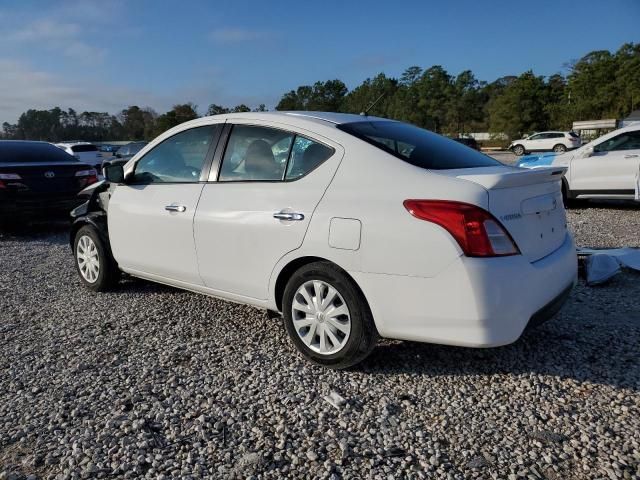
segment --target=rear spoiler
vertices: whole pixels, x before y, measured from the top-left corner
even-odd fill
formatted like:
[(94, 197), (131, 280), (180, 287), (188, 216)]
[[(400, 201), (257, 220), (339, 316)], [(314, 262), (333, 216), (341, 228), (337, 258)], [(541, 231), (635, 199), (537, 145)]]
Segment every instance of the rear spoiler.
[(524, 169), (503, 170), (499, 172), (473, 173), (470, 169), (468, 174), (464, 174), (456, 175), (457, 178), (468, 180), (481, 185), (488, 189), (496, 189), (523, 186), (535, 184), (555, 182), (560, 181), (566, 172), (568, 167), (558, 166), (551, 167), (542, 167), (534, 169), (522, 170)]

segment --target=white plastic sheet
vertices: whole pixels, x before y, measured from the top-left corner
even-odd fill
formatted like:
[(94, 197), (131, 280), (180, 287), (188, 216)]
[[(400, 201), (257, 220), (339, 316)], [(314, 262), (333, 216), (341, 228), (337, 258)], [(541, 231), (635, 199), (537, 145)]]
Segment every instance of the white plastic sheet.
[(579, 248), (576, 253), (582, 256), (587, 256), (585, 263), (586, 276), (587, 284), (592, 285), (602, 284), (618, 273), (623, 266), (640, 272), (640, 249), (632, 248), (605, 249), (597, 249)]

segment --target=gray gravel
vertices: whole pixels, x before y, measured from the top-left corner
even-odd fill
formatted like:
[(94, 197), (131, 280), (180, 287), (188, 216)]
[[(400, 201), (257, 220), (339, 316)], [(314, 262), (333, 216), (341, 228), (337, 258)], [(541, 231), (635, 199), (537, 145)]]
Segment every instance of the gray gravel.
[[(513, 345), (488, 351), (390, 341), (382, 342), (366, 362), (352, 371), (334, 372), (311, 366), (295, 354), (280, 320), (269, 320), (263, 311), (129, 278), (114, 293), (94, 294), (82, 288), (74, 270), (64, 226), (41, 226), (0, 237), (0, 478), (315, 478), (484, 478), (525, 479), (640, 478), (640, 275), (626, 272), (601, 288), (588, 288), (581, 283), (558, 318), (527, 334)], [(571, 210), (568, 217), (581, 246), (639, 246), (640, 209), (601, 206)]]

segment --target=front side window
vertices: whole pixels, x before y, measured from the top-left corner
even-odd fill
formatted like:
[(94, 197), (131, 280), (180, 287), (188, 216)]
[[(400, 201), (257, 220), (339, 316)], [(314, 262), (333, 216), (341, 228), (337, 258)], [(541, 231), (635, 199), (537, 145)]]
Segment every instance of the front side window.
[(544, 134), (536, 134), (529, 137), (529, 140), (540, 140), (544, 138)]
[(594, 147), (594, 152), (601, 152), (616, 151), (640, 149), (640, 130), (636, 131), (633, 131), (622, 133), (599, 144)]
[(217, 136), (217, 124), (194, 128), (181, 132), (167, 139), (149, 151), (137, 162), (134, 173), (134, 183), (189, 183), (198, 182), (208, 153), (212, 143)]
[(365, 121), (341, 124), (336, 127), (406, 162), (421, 168), (435, 170), (448, 169), (471, 168), (502, 165), (501, 163), (488, 156), (445, 137), (409, 124), (391, 121)]

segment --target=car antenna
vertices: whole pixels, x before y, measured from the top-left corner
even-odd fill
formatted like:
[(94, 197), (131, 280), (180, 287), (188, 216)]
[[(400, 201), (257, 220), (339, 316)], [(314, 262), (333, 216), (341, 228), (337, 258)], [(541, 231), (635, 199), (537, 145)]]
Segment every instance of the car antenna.
[(383, 93), (379, 95), (379, 97), (368, 106), (365, 110), (360, 113), (361, 116), (367, 116), (368, 112), (369, 111), (385, 96), (386, 92), (383, 92)]

